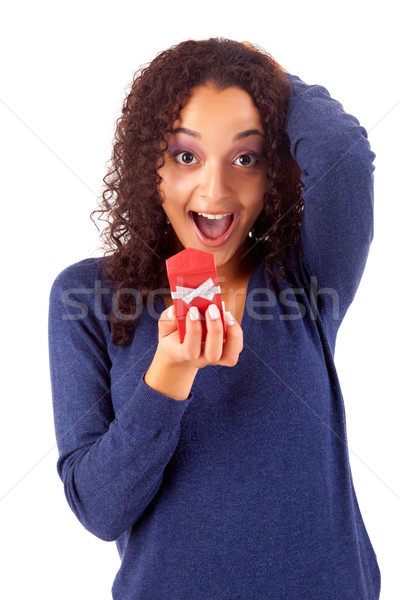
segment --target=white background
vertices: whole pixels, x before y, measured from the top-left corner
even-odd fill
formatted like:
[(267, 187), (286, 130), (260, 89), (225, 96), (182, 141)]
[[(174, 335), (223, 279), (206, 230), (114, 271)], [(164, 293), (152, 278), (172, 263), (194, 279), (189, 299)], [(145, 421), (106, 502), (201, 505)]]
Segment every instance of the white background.
[(37, 597), (82, 600), (111, 598), (111, 585), (120, 563), (115, 545), (98, 539), (83, 528), (68, 507), (56, 468), (57, 452), (53, 424), (47, 343), (48, 294), (54, 277), (66, 266), (89, 256), (101, 256), (99, 234), (88, 215), (97, 205), (111, 149), (114, 126), (134, 72), (161, 51), (185, 39), (221, 36), (262, 45), (287, 70), (309, 83), (323, 84), (367, 130), (375, 158), (375, 234), (365, 272), (356, 296), (339, 331), (335, 360), (345, 402), (350, 459), (359, 505), (382, 572), (382, 600), (400, 599), (398, 568), (400, 563), (399, 392), (399, 251), (399, 157), (398, 142), (400, 111), (398, 23), (394, 13), (395, 2), (206, 2), (76, 2), (64, 2), (18, 2), (3, 4), (0, 41), (2, 61), (0, 87), (1, 155), (2, 281), (1, 307), (3, 348), (0, 510), (2, 568), (0, 595), (8, 600)]

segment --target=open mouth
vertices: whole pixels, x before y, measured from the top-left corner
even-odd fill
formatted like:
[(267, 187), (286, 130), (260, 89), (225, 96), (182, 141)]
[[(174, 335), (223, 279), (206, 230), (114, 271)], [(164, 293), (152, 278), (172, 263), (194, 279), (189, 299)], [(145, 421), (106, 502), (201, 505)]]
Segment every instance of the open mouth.
[(214, 240), (224, 235), (228, 231), (233, 221), (233, 214), (226, 213), (222, 215), (210, 215), (205, 216), (205, 213), (198, 213), (192, 211), (194, 220), (196, 225), (203, 235)]
[(240, 214), (239, 212), (227, 213), (213, 214), (189, 211), (190, 217), (194, 226), (197, 235), (202, 243), (209, 246), (216, 246), (225, 242), (231, 235), (235, 227)]

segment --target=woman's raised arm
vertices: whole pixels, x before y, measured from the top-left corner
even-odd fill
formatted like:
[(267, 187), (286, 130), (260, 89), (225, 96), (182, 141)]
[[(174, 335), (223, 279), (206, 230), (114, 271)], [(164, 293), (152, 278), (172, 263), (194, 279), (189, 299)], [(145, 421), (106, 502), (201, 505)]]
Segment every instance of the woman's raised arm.
[(334, 336), (355, 295), (363, 273), (373, 235), (373, 175), (375, 154), (371, 151), (366, 130), (355, 117), (345, 112), (342, 105), (331, 97), (327, 89), (319, 85), (307, 85), (297, 76), (288, 73), (293, 92), (288, 109), (287, 127), (291, 152), (302, 170), (304, 207), (300, 239), (305, 255), (303, 264), (318, 294), (323, 297), (325, 308), (324, 315)]

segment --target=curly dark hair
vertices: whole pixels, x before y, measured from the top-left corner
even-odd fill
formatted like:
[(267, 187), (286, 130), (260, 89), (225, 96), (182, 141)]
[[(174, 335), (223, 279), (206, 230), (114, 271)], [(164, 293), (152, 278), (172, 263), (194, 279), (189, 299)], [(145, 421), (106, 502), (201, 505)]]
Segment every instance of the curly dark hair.
[[(291, 93), (291, 86), (281, 67), (259, 46), (251, 48), (239, 42), (219, 37), (199, 41), (191, 40), (184, 41), (158, 54), (155, 59), (135, 72), (131, 88), (123, 103), (122, 114), (117, 121), (110, 168), (103, 179), (105, 186), (100, 207), (91, 213), (106, 213), (108, 226), (100, 236), (105, 243), (101, 267), (108, 280), (113, 283), (119, 300), (111, 312), (112, 342), (119, 346), (128, 342), (135, 327), (137, 298), (122, 290), (139, 290), (141, 301), (145, 301), (154, 290), (163, 288), (165, 294), (169, 288), (165, 260), (176, 252), (158, 189), (162, 179), (157, 170), (164, 164), (163, 154), (168, 147), (166, 134), (170, 133), (192, 88), (201, 84), (212, 83), (218, 91), (237, 85), (250, 95), (261, 116), (265, 134), (263, 150), (269, 186), (269, 190), (264, 199), (264, 208), (256, 221), (250, 234), (259, 258), (263, 260), (271, 279), (283, 279), (292, 268), (288, 263), (290, 247), (299, 250), (299, 233), (303, 207), (301, 171), (290, 152), (290, 141), (286, 132), (287, 109)], [(298, 252), (294, 252), (296, 263), (298, 267)]]

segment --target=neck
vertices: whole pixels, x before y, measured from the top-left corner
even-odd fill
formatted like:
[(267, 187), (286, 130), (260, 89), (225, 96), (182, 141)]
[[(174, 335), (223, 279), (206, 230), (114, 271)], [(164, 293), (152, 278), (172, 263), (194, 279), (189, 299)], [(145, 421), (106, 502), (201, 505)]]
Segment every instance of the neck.
[[(231, 259), (226, 263), (217, 267), (218, 279), (227, 283), (239, 282), (249, 277), (260, 260), (254, 246), (254, 241), (247, 237)], [(175, 235), (175, 252), (183, 251), (184, 247)]]
[(231, 282), (239, 281), (250, 276), (259, 260), (254, 249), (254, 242), (248, 238), (244, 242), (239, 248), (233, 258), (226, 263), (217, 267), (218, 278), (227, 284)]

